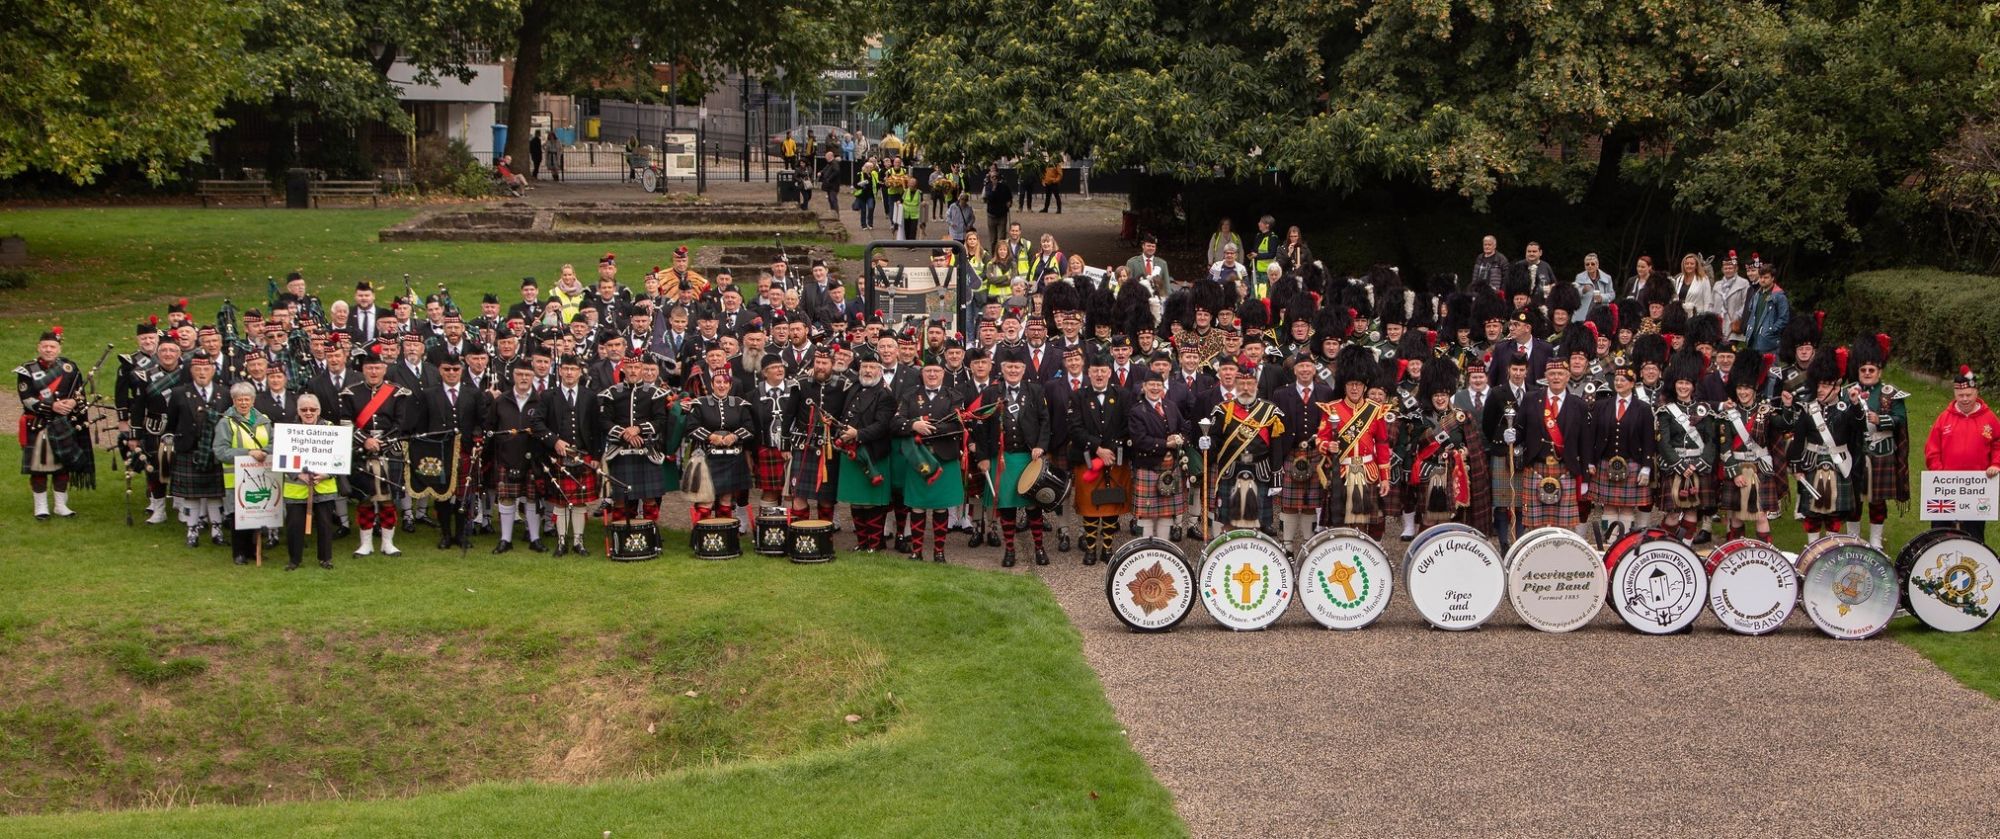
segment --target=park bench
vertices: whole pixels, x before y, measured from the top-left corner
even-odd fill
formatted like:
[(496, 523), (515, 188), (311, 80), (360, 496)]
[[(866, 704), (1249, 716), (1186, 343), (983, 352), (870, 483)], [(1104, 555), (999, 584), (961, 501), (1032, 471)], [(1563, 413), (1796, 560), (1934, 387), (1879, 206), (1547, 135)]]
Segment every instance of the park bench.
[(310, 182), (309, 195), (313, 207), (317, 208), (322, 198), (331, 197), (369, 197), (372, 206), (379, 207), (380, 188), (381, 184), (377, 181), (348, 181), (327, 180)]
[(245, 197), (256, 197), (262, 206), (267, 206), (270, 195), (269, 184), (259, 180), (199, 180), (197, 192), (204, 208), (208, 207), (212, 199), (220, 203), (224, 198)]

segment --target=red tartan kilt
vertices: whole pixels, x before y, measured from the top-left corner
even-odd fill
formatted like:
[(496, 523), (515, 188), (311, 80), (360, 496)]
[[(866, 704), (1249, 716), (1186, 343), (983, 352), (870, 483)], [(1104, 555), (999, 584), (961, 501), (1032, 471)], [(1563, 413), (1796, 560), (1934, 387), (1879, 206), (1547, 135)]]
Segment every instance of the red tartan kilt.
[(1385, 519), (1398, 519), (1405, 510), (1405, 502), (1408, 489), (1404, 481), (1392, 479), (1390, 491), (1386, 495), (1380, 496), (1382, 514)]
[(1282, 513), (1303, 513), (1316, 512), (1323, 504), (1324, 492), (1318, 483), (1316, 474), (1302, 479), (1295, 477), (1287, 467), (1280, 476), (1280, 493), (1278, 497), (1279, 508)]
[[(1517, 489), (1522, 506), (1520, 529), (1524, 532), (1542, 527), (1556, 527), (1573, 528), (1581, 521), (1576, 498), (1577, 487), (1573, 477), (1560, 466), (1539, 465), (1522, 473)], [(1560, 503), (1553, 505), (1542, 504), (1539, 498), (1538, 486), (1544, 474), (1554, 474), (1560, 481)]]
[(1188, 506), (1188, 495), (1186, 491), (1175, 487), (1164, 486), (1161, 481), (1162, 472), (1144, 468), (1135, 469), (1133, 488), (1133, 513), (1136, 518), (1153, 519), (1178, 517), (1186, 513)]
[(755, 485), (760, 492), (773, 493), (784, 493), (786, 479), (785, 462), (782, 450), (775, 447), (763, 446), (756, 449), (754, 475)]
[(561, 506), (579, 506), (594, 503), (598, 497), (598, 476), (595, 469), (584, 470), (580, 477), (568, 469), (557, 470), (557, 478), (552, 482), (545, 478), (540, 483), (541, 496)]
[[(1767, 473), (1759, 470), (1756, 494), (1757, 511), (1763, 513), (1780, 512), (1788, 481), (1783, 476), (1775, 472)], [(1736, 485), (1733, 474), (1725, 474), (1719, 478), (1717, 497), (1719, 509), (1725, 512), (1737, 511), (1741, 502), (1741, 491)]]
[(1609, 472), (1608, 467), (1599, 463), (1597, 479), (1591, 482), (1592, 497), (1598, 506), (1626, 508), (1642, 508), (1652, 503), (1653, 489), (1648, 485), (1640, 485), (1639, 466), (1628, 464), (1626, 479), (1614, 482), (1604, 478)]
[(1697, 473), (1692, 479), (1695, 485), (1695, 503), (1693, 507), (1682, 508), (1673, 496), (1674, 470), (1656, 470), (1652, 478), (1654, 506), (1656, 510), (1666, 511), (1682, 509), (1711, 509), (1717, 506), (1716, 470), (1712, 469), (1706, 474)]

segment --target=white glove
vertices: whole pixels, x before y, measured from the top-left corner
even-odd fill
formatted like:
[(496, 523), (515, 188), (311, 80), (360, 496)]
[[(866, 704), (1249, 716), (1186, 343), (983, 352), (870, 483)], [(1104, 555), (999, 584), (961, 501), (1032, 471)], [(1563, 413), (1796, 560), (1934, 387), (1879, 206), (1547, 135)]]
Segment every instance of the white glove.
[(1517, 441), (1517, 429), (1509, 428), (1503, 431), (1502, 437), (1504, 442), (1511, 445)]
[(1207, 436), (1203, 436), (1199, 438), (1198, 445), (1199, 449), (1205, 451), (1209, 450), (1211, 447), (1211, 438)]
[(1276, 497), (1281, 491), (1281, 487), (1273, 487), (1267, 491), (1267, 497)]

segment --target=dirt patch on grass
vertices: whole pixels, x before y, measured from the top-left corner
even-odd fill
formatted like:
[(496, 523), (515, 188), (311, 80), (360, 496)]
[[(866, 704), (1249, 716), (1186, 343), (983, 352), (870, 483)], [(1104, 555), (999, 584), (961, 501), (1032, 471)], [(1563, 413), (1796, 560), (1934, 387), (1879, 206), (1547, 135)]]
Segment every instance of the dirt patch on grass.
[(110, 629), (46, 626), (16, 627), (16, 642), (0, 646), (0, 814), (407, 795), (499, 779), (578, 783), (838, 746), (888, 729), (898, 713), (886, 687), (887, 660), (881, 652), (842, 635), (646, 626), (615, 635), (577, 638), (535, 631), (264, 633), (222, 638), (185, 628)]

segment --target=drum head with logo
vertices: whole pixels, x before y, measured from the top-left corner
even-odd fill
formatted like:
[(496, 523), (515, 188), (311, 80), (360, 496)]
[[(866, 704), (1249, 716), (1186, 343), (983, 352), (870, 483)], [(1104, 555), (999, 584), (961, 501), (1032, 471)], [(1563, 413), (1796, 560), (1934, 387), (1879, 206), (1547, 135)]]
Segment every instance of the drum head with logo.
[(1178, 624), (1189, 614), (1195, 601), (1195, 579), (1180, 549), (1171, 543), (1160, 539), (1146, 538), (1128, 542), (1111, 558), (1105, 593), (1115, 616), (1132, 630), (1142, 632), (1164, 631)]
[(1836, 639), (1857, 640), (1868, 638), (1884, 630), (1899, 604), (1900, 594), (1893, 565), (1884, 553), (1857, 540), (1840, 542), (1825, 551), (1808, 550), (1809, 566), (1803, 571), (1802, 600), (1805, 612), (1824, 633)]
[(1690, 547), (1676, 539), (1653, 539), (1640, 543), (1625, 554), (1611, 573), (1611, 590), (1614, 609), (1626, 623), (1639, 631), (1650, 634), (1670, 634), (1690, 627), (1703, 610), (1708, 597), (1708, 580), (1703, 564)]
[(1912, 613), (1929, 628), (1948, 632), (1966, 632), (1980, 629), (1992, 619), (1995, 604), (1992, 595), (2000, 562), (1990, 548), (1957, 530), (1931, 530), (1911, 541), (1898, 557), (1897, 570), (1903, 585), (1904, 601)]
[(1301, 553), (1304, 558), (1299, 571), (1299, 599), (1308, 615), (1323, 626), (1332, 629), (1358, 629), (1376, 620), (1387, 607), (1393, 590), (1388, 557), (1374, 540), (1358, 530), (1340, 528), (1319, 532), (1303, 544)]
[(1509, 601), (1517, 615), (1530, 626), (1546, 632), (1569, 632), (1588, 624), (1604, 606), (1608, 576), (1597, 553), (1588, 542), (1567, 529), (1537, 531), (1522, 539), (1507, 554), (1507, 590)]
[(1492, 545), (1477, 530), (1442, 531), (1428, 539), (1414, 540), (1405, 558), (1405, 586), (1412, 602), (1429, 624), (1442, 629), (1458, 631), (1476, 628), (1490, 618), (1505, 595), (1506, 579), (1502, 558)]
[(1725, 627), (1738, 634), (1761, 635), (1777, 630), (1793, 611), (1799, 596), (1799, 580), (1792, 561), (1770, 544), (1752, 539), (1735, 539), (1720, 546), (1711, 553), (1706, 565), (1710, 580), (1709, 608)]
[(1279, 619), (1293, 596), (1292, 572), (1285, 551), (1279, 543), (1257, 530), (1236, 530), (1223, 533), (1204, 548), (1199, 584), (1203, 605), (1219, 624), (1234, 630), (1252, 630), (1265, 628)]

